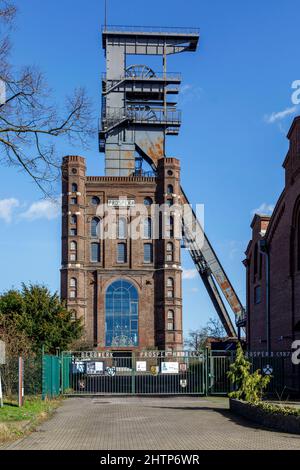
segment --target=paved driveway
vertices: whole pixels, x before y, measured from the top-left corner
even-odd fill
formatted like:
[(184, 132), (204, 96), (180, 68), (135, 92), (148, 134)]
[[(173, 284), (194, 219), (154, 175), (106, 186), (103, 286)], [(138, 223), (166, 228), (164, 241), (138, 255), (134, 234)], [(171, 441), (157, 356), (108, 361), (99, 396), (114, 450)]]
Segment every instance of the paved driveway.
[(10, 449), (102, 449), (106, 450), (157, 449), (171, 450), (206, 449), (300, 449), (300, 436), (274, 432), (258, 428), (243, 419), (237, 418), (231, 415), (228, 410), (228, 399), (210, 399), (190, 397), (159, 398), (133, 397), (98, 397), (96, 398), (68, 398), (50, 420), (44, 423), (31, 435), (6, 447)]

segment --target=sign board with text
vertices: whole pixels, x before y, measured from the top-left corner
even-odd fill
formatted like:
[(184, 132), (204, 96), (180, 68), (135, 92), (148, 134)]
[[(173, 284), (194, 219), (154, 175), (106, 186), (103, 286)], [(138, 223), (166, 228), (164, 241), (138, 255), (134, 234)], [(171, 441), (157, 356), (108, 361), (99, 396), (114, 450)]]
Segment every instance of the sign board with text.
[(179, 370), (179, 363), (177, 362), (162, 362), (161, 365), (161, 373), (168, 374), (178, 374)]

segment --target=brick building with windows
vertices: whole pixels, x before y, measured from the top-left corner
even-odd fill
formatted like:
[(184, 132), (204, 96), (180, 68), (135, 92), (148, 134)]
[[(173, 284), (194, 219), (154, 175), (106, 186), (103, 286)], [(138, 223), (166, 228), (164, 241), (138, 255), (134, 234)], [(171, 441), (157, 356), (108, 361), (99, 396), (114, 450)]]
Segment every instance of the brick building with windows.
[(271, 216), (256, 214), (251, 224), (252, 236), (246, 251), (246, 258), (244, 262), (247, 274), (247, 335), (248, 349), (252, 351), (290, 351), (293, 340), (300, 339), (300, 116), (294, 120), (287, 136), (289, 140), (289, 149), (283, 164), (285, 172), (285, 187), (279, 198)]
[[(182, 296), (180, 254), (180, 237), (175, 237), (172, 215), (170, 218), (169, 237), (154, 237), (151, 215), (152, 204), (171, 206), (180, 203), (180, 164), (176, 158), (162, 158), (158, 160), (156, 176), (86, 176), (85, 159), (79, 156), (67, 156), (63, 158), (62, 173), (62, 250), (61, 295), (75, 315), (82, 318), (85, 330), (85, 339), (90, 345), (99, 349), (110, 349), (125, 351), (148, 349), (182, 350)], [(130, 211), (124, 216), (116, 201), (129, 201), (132, 208), (141, 203), (148, 213), (144, 218), (142, 228), (143, 232), (141, 237), (132, 237), (131, 229)], [(103, 204), (116, 204), (117, 224), (116, 237), (104, 237), (101, 231), (102, 217), (99, 213), (99, 207)]]

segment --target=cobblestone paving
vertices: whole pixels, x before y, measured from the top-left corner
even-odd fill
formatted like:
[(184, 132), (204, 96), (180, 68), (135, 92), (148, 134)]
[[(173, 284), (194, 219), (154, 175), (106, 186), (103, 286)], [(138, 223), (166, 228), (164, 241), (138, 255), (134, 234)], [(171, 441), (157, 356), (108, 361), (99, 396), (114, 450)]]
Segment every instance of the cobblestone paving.
[(159, 398), (137, 397), (98, 397), (94, 398), (68, 398), (51, 419), (44, 423), (33, 433), (29, 436), (6, 446), (7, 449), (50, 449), (115, 450), (120, 449), (124, 450), (139, 449), (149, 450), (162, 449), (166, 450), (211, 449), (300, 449), (300, 436), (275, 432), (264, 429), (260, 429), (243, 419), (234, 417), (228, 410), (228, 400), (213, 398), (209, 399), (190, 397)]

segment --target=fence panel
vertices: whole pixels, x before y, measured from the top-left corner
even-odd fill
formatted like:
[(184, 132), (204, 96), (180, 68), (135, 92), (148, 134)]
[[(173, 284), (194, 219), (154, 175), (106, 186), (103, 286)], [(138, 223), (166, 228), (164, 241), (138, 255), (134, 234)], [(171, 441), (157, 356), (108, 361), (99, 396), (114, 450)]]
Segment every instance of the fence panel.
[(230, 382), (227, 376), (228, 371), (233, 358), (232, 354), (225, 351), (212, 351), (209, 356), (209, 361), (208, 365), (209, 369), (208, 373), (209, 379), (209, 384), (208, 393), (214, 395), (227, 395), (231, 388)]
[(51, 398), (55, 397), (59, 395), (61, 390), (60, 384), (61, 376), (61, 372), (60, 368), (61, 362), (59, 357), (50, 355), (43, 355), (43, 373), (42, 394), (43, 398)]
[[(34, 396), (42, 394), (42, 358), (40, 354), (32, 357), (24, 357), (24, 396)], [(8, 399), (17, 399), (18, 395), (18, 357), (6, 357), (6, 364), (0, 365), (2, 384), (3, 392), (3, 396)]]
[(182, 353), (172, 354), (159, 351), (146, 351), (130, 356), (122, 356), (107, 352), (82, 352), (64, 353), (62, 360), (63, 369), (62, 374), (64, 384), (68, 383), (70, 387), (63, 386), (63, 393), (68, 395), (97, 394), (112, 394), (129, 395), (133, 394), (150, 395), (169, 395), (192, 394), (201, 395), (205, 393), (205, 379), (206, 373), (205, 362), (205, 355), (202, 353), (195, 356)]

